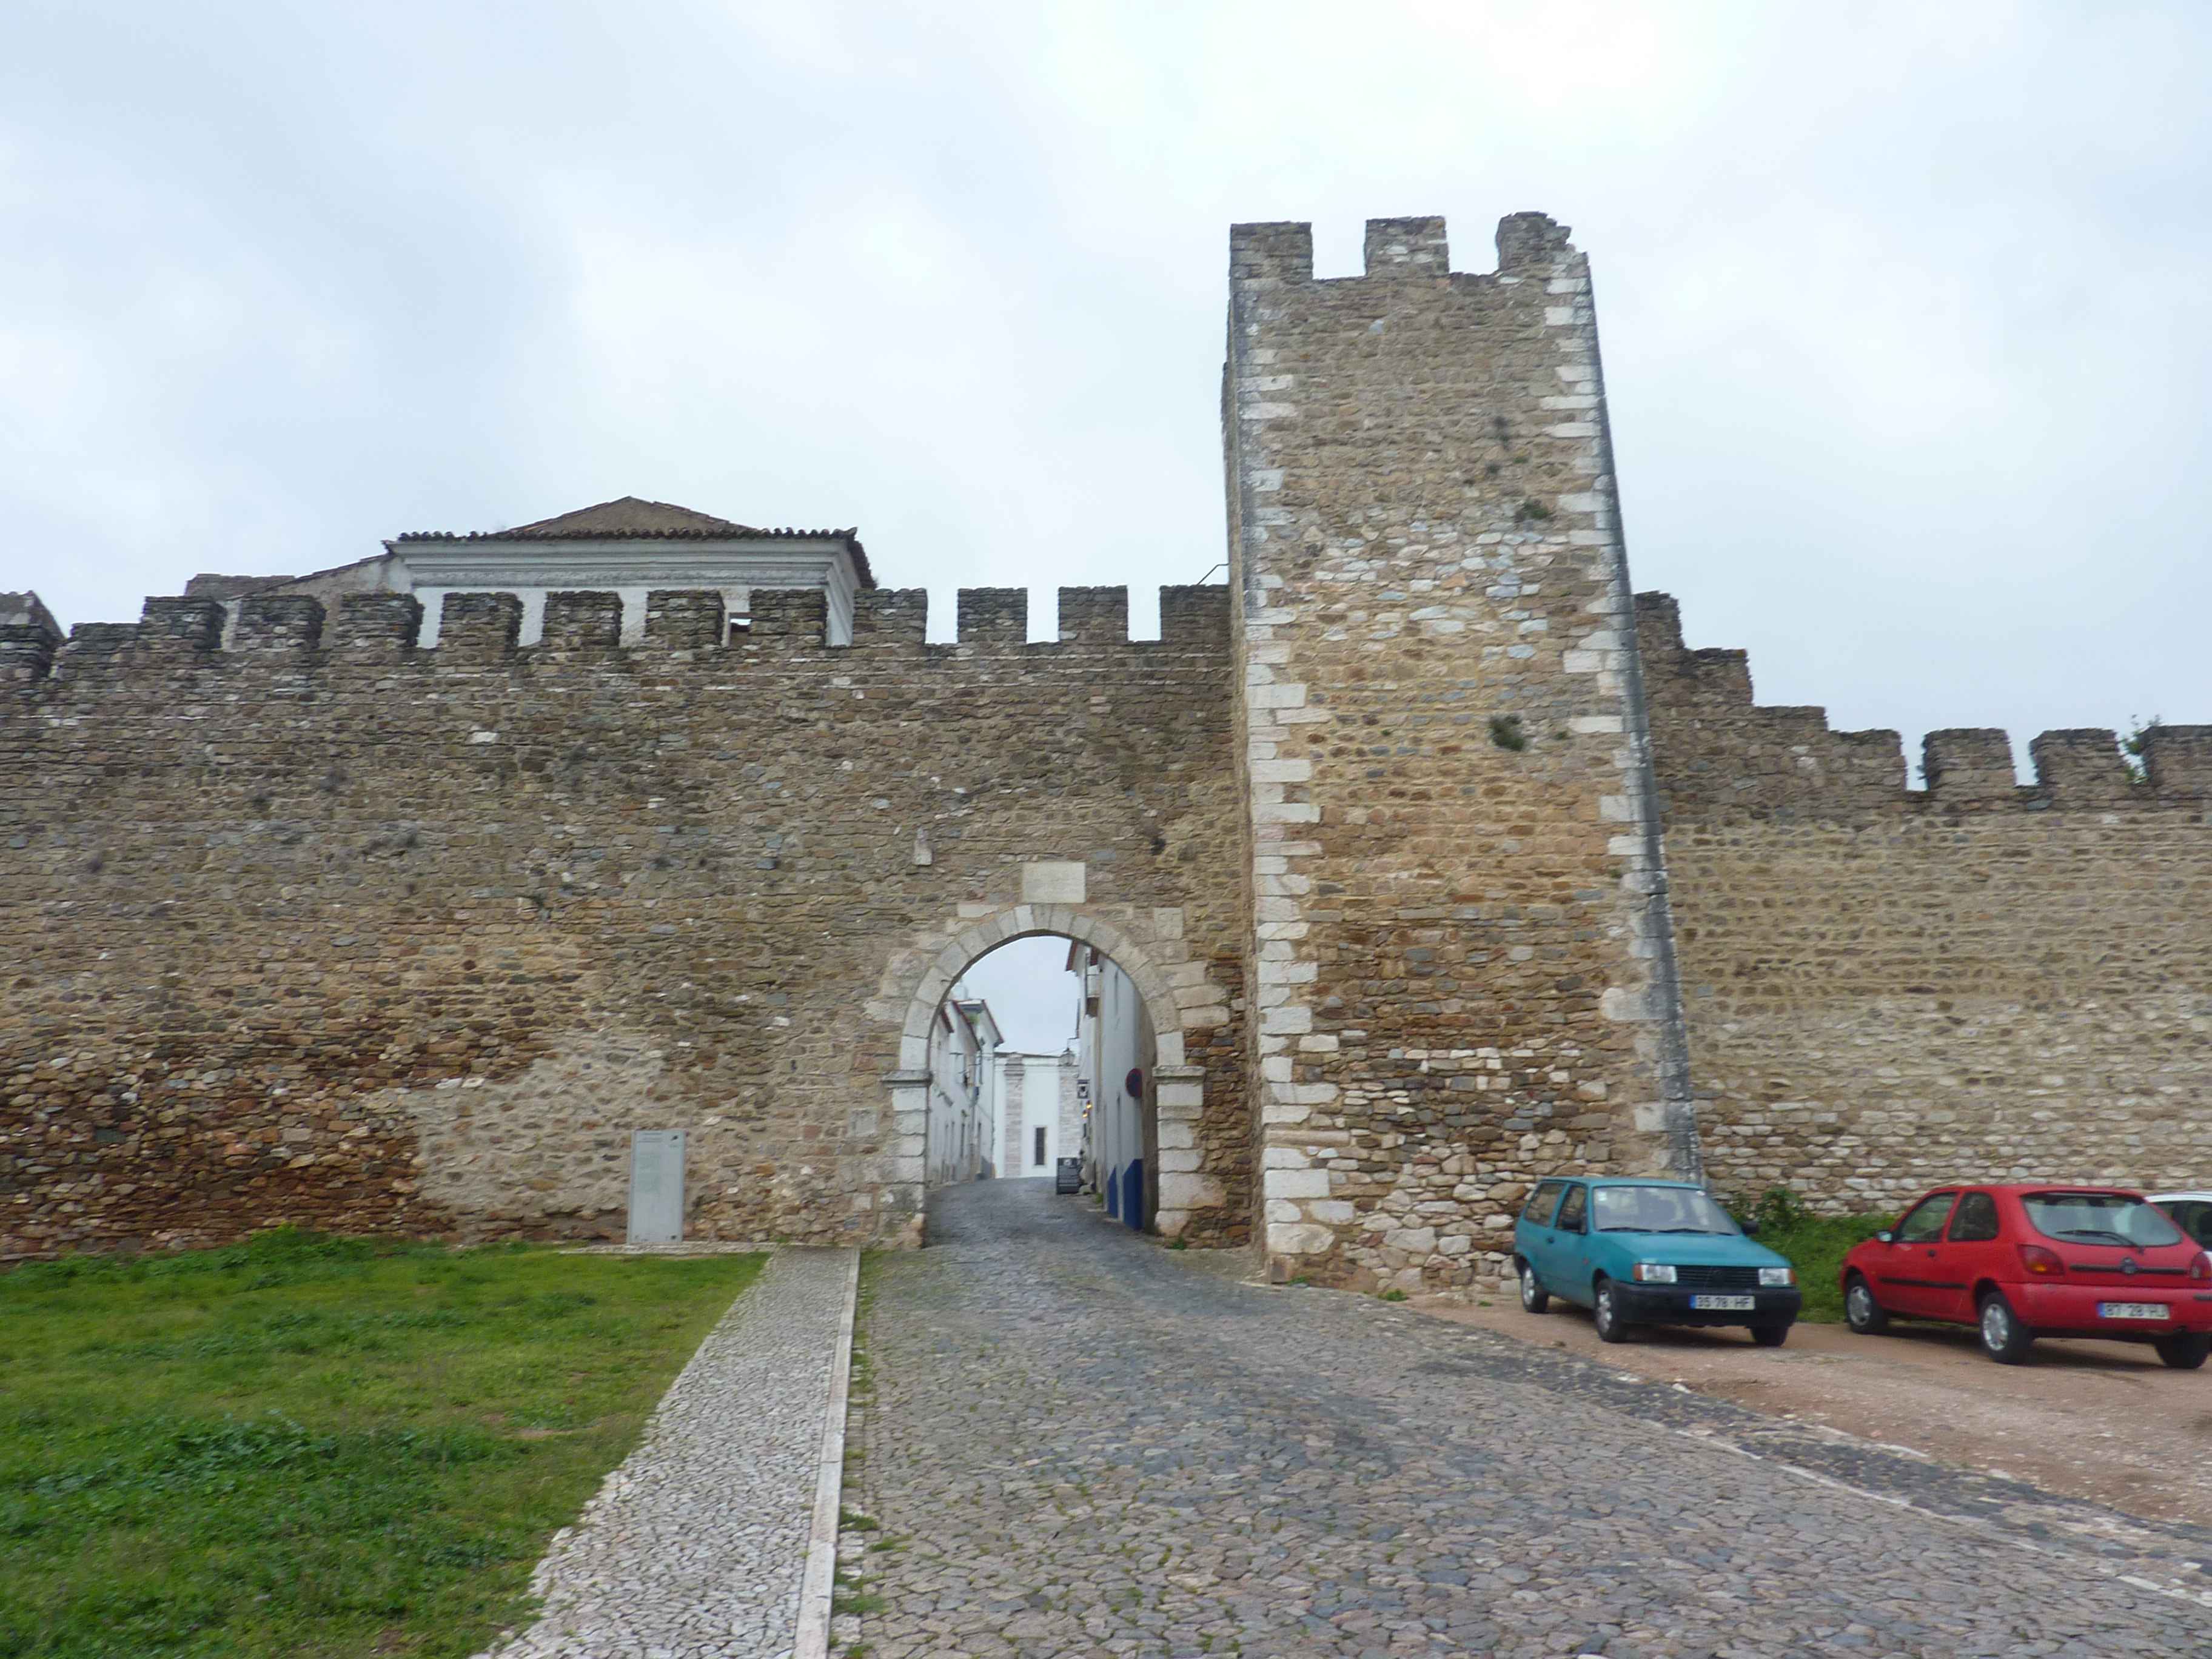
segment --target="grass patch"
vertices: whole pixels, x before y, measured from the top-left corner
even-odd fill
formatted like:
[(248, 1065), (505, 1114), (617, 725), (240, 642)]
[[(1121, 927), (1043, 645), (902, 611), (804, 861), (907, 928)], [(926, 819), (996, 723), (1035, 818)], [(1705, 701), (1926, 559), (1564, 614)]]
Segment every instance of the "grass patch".
[(565, 1255), (520, 1245), (460, 1250), (279, 1231), (227, 1249), (131, 1260), (76, 1258), (0, 1277), (0, 1659), (242, 1656), (467, 1656), (526, 1614), (527, 1576), (552, 1531), (574, 1516), (605, 1472), (628, 1453), (665, 1385), (763, 1260), (751, 1255), (686, 1260)]
[(1757, 1242), (1783, 1255), (1795, 1266), (1803, 1299), (1801, 1318), (1815, 1322), (1838, 1322), (1844, 1317), (1838, 1277), (1843, 1259), (1851, 1248), (1883, 1229), (1893, 1226), (1897, 1218), (1888, 1213), (1833, 1217), (1812, 1215), (1789, 1188), (1771, 1188), (1752, 1206), (1729, 1206), (1740, 1220), (1757, 1223)]

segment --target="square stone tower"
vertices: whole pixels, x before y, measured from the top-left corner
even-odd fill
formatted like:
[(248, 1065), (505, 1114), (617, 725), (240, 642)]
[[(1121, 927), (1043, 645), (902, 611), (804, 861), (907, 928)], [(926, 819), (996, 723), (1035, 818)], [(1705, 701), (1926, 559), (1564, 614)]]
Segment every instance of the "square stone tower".
[(1499, 224), (1496, 273), (1452, 273), (1441, 218), (1370, 221), (1362, 277), (1316, 281), (1307, 224), (1234, 227), (1224, 421), (1252, 938), (1246, 979), (1256, 1003), (1251, 1061), (1265, 1247), (1275, 1278), (1431, 1290), (1486, 1281), (1505, 1272), (1512, 1217), (1530, 1181), (1564, 1171), (1697, 1173), (1695, 1125), (1587, 260), (1546, 216), (1517, 213)]

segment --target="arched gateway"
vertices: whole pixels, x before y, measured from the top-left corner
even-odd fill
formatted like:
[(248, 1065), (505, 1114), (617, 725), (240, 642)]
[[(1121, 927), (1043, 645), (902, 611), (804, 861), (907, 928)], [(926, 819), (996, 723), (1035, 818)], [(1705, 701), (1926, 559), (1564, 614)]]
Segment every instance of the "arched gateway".
[[(894, 963), (885, 977), (913, 979), (900, 1034), (898, 1068), (884, 1075), (896, 1151), (884, 1193), (886, 1207), (908, 1216), (908, 1237), (919, 1243), (924, 1184), (923, 1147), (927, 1132), (929, 1039), (932, 1023), (954, 984), (979, 958), (1016, 939), (1042, 935), (1066, 938), (1094, 947), (1123, 969), (1136, 987), (1150, 1021), (1156, 1062), (1148, 1091), (1158, 1127), (1158, 1167), (1156, 1231), (1166, 1237), (1180, 1237), (1202, 1217), (1213, 1231), (1232, 1231), (1224, 1183), (1204, 1169), (1205, 1067), (1186, 1063), (1185, 1022), (1206, 1030), (1218, 1024), (1219, 1003), (1204, 996), (1178, 1000), (1176, 977), (1203, 986), (1203, 969), (1190, 975), (1180, 909), (1153, 908), (1143, 920), (1127, 915), (1122, 925), (1085, 904), (1042, 902), (963, 907), (987, 914), (963, 918), (948, 943), (916, 970), (910, 952)], [(1041, 862), (1024, 866), (1025, 885), (1065, 891), (1082, 890), (1083, 866)]]

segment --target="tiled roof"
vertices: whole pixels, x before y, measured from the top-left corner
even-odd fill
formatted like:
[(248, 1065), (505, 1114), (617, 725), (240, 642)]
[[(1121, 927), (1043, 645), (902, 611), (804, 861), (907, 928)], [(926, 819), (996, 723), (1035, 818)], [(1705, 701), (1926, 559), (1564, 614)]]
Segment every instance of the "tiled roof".
[(422, 542), (450, 542), (640, 539), (714, 540), (740, 538), (752, 539), (833, 539), (844, 541), (854, 561), (856, 578), (863, 588), (875, 586), (866, 556), (854, 528), (825, 529), (767, 528), (744, 525), (678, 506), (628, 495), (542, 520), (496, 532), (416, 532), (401, 534), (390, 545)]

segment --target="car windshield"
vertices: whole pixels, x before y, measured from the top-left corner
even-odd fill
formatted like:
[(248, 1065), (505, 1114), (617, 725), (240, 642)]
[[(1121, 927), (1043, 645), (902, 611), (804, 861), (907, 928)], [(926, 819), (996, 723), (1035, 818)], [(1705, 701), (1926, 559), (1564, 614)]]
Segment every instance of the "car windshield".
[(1595, 1226), (1600, 1231), (1665, 1233), (1735, 1234), (1738, 1230), (1725, 1212), (1703, 1190), (1660, 1186), (1600, 1186), (1592, 1190)]
[(2183, 1236), (2163, 1212), (2141, 1199), (2111, 1194), (2048, 1192), (2024, 1195), (2022, 1203), (2031, 1224), (2047, 1237), (2081, 1243), (2133, 1248), (2153, 1248), (2182, 1243)]

